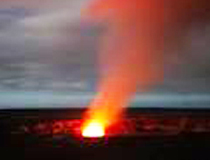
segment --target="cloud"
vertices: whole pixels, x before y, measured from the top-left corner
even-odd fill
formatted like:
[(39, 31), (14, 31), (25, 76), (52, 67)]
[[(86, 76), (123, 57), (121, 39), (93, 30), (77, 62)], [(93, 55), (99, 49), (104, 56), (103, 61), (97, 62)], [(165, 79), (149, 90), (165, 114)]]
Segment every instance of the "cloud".
[(73, 7), (77, 4), (86, 2), (89, 0), (70, 0), (72, 1), (66, 0), (35, 0), (37, 1), (31, 0), (0, 0), (0, 8), (14, 8), (14, 7), (34, 9), (53, 9), (58, 8), (69, 7), (73, 6)]
[[(81, 38), (80, 31), (80, 5), (78, 2), (74, 5), (67, 9), (58, 7), (57, 9), (37, 9), (37, 10), (9, 8), (4, 8), (4, 14), (0, 11), (0, 18), (5, 20), (4, 22), (0, 21), (0, 25), (5, 26), (5, 27), (0, 28), (0, 47), (1, 51), (0, 56), (0, 60), (1, 64), (6, 64), (2, 67), (1, 65), (0, 86), (1, 89), (9, 89), (18, 90), (22, 89), (41, 90), (78, 90), (76, 91), (93, 89), (93, 86), (90, 87), (89, 83), (92, 83), (92, 77), (95, 77), (94, 69), (92, 64), (94, 64), (93, 60), (94, 48), (91, 52), (91, 47), (94, 44), (92, 38)], [(24, 10), (31, 13), (24, 16), (17, 16), (19, 12), (23, 12)], [(16, 9), (15, 14), (13, 14)]]
[[(48, 85), (52, 88), (53, 84), (58, 88), (68, 83), (71, 83), (69, 88), (79, 89), (79, 82), (84, 80), (87, 85), (81, 85), (85, 91), (87, 89), (92, 90), (97, 79), (96, 54), (99, 31), (98, 31), (90, 24), (86, 23), (85, 25), (81, 24), (81, 7), (85, 5), (89, 0), (64, 0), (60, 1), (54, 0), (39, 1), (21, 0), (6, 1), (0, 1), (0, 51), (0, 63), (16, 66), (16, 68), (23, 66), (23, 71), (21, 74), (25, 80), (33, 82), (40, 81), (40, 83), (47, 80), (52, 84)], [(192, 38), (187, 50), (180, 51), (176, 54), (173, 54), (177, 57), (177, 61), (174, 61), (174, 57), (166, 59), (167, 66), (164, 68), (170, 70), (165, 75), (165, 80), (164, 85), (159, 86), (165, 91), (175, 91), (187, 89), (196, 91), (205, 89), (208, 82), (203, 83), (209, 76), (209, 63), (210, 58), (209, 54), (209, 46), (205, 44), (209, 39), (210, 25), (206, 25), (206, 30), (199, 26), (193, 26), (193, 31), (188, 32), (188, 36)], [(1, 71), (0, 84), (2, 83), (1, 79), (11, 78), (5, 75), (7, 70), (6, 69), (3, 75)], [(91, 28), (94, 34), (88, 35)], [(81, 31), (88, 34), (81, 35)], [(35, 65), (42, 67), (31, 67), (29, 67)], [(38, 87), (42, 85), (37, 84)]]

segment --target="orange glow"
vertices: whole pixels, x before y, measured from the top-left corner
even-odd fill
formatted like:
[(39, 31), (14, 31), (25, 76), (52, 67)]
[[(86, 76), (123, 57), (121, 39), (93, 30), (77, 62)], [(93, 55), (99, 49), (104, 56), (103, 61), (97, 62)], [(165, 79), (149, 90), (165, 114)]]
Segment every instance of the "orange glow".
[[(132, 1), (124, 0), (92, 0), (85, 13), (85, 16), (94, 20), (108, 23), (107, 28), (100, 40), (98, 57), (99, 71), (99, 82), (97, 86), (97, 93), (92, 102), (90, 103), (86, 119), (91, 121), (83, 131), (83, 135), (91, 135), (97, 133), (92, 130), (102, 129), (101, 128), (105, 129), (120, 119), (124, 110), (124, 107), (128, 105), (131, 97), (136, 91), (137, 86), (141, 87), (141, 91), (145, 91), (149, 85), (163, 79), (163, 56), (162, 52), (163, 42), (163, 34), (164, 24), (163, 7), (164, 9), (163, 1), (145, 0), (130, 0)], [(97, 120), (97, 125), (92, 125), (92, 120)], [(98, 120), (100, 120), (100, 125), (98, 124)]]
[(103, 122), (95, 120), (90, 121), (87, 125), (86, 125), (82, 131), (82, 136), (85, 137), (103, 137), (105, 134), (105, 127), (103, 123)]

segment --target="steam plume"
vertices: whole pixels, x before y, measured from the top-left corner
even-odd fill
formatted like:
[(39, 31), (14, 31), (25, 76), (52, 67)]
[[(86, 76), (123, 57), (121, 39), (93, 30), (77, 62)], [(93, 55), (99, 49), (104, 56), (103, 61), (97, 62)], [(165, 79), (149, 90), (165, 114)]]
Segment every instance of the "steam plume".
[(86, 13), (89, 16), (94, 19), (98, 19), (106, 21), (108, 27), (106, 32), (101, 39), (100, 47), (98, 55), (99, 56), (100, 78), (97, 88), (98, 92), (94, 99), (90, 104), (88, 114), (89, 118), (94, 119), (99, 119), (103, 120), (106, 126), (107, 126), (119, 119), (121, 113), (122, 113), (124, 106), (128, 105), (130, 98), (135, 92), (138, 85), (142, 91), (146, 90), (148, 86), (155, 82), (163, 79), (163, 52), (163, 30), (164, 26), (163, 1), (151, 0), (97, 0), (90, 4)]

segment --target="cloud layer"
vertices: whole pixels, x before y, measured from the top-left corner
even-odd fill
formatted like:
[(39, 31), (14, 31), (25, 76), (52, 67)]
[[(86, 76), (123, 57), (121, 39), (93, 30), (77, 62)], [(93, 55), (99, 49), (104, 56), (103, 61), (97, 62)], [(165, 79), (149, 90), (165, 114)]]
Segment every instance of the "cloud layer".
[[(96, 52), (98, 48), (98, 38), (101, 34), (99, 29), (93, 24), (81, 21), (81, 8), (87, 4), (88, 0), (74, 0), (70, 1), (66, 0), (59, 1), (55, 0), (35, 1), (27, 0), (1, 1), (0, 0), (0, 68), (1, 72), (0, 79), (0, 88), (6, 90), (39, 90), (82, 91), (93, 91), (97, 78), (97, 71)], [(210, 68), (209, 64), (210, 56), (209, 52), (210, 48), (207, 44), (210, 38), (210, 26), (206, 21), (205, 23), (195, 22), (190, 30), (186, 33), (186, 37), (192, 37), (186, 41), (186, 49), (181, 50), (175, 49), (169, 49), (170, 54), (165, 53), (165, 75), (164, 84), (160, 84), (155, 87), (154, 91), (159, 92), (209, 92), (210, 88), (209, 82)]]

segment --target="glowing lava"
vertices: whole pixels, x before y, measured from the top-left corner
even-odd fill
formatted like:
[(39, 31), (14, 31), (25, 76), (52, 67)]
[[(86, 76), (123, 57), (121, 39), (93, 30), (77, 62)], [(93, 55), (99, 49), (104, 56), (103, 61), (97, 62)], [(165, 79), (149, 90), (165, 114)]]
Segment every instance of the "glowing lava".
[(97, 137), (103, 137), (105, 134), (105, 127), (102, 122), (95, 120), (93, 120), (89, 122), (88, 121), (87, 126), (86, 124), (82, 130), (82, 133), (83, 137), (94, 137), (92, 138)]

